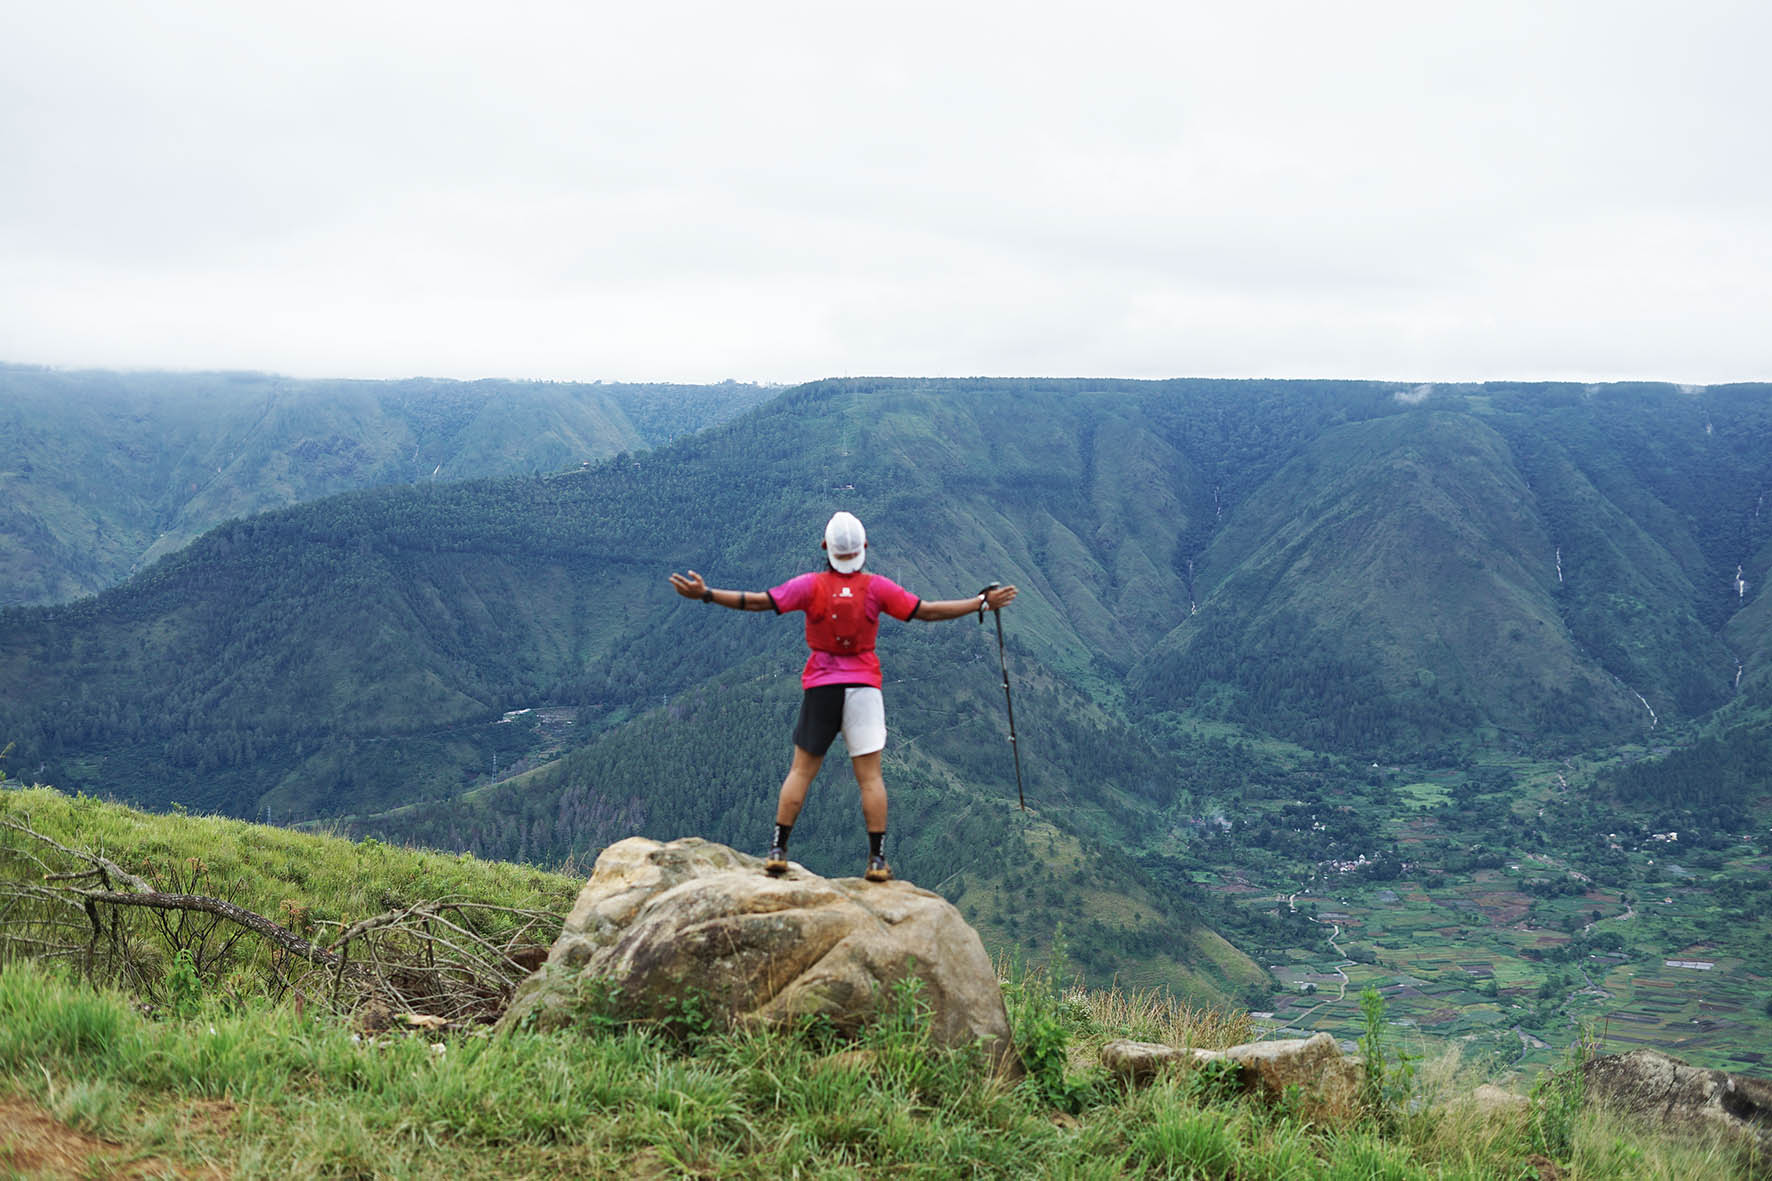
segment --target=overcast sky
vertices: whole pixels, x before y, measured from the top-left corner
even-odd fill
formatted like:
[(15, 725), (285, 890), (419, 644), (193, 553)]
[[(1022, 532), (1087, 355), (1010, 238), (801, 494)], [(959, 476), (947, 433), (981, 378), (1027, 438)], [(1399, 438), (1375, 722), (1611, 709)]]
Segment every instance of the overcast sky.
[(249, 368), (306, 376), (802, 381), (833, 375), (1308, 376), (1397, 379), (1772, 380), (1772, 103), (1764, 86), (1772, 4), (1723, 0), (1431, 3), (832, 4), (722, 3), (100, 3), (0, 2), (0, 360), (77, 367)]

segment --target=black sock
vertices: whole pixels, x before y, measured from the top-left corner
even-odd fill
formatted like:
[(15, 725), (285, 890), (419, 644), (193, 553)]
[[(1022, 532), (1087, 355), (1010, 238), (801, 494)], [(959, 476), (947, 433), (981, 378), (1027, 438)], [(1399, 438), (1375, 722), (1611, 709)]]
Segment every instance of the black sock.
[(885, 836), (885, 831), (879, 832), (869, 832), (870, 857), (883, 857), (883, 843)]
[(785, 852), (793, 825), (777, 823), (772, 844), (774, 848), (780, 848)]

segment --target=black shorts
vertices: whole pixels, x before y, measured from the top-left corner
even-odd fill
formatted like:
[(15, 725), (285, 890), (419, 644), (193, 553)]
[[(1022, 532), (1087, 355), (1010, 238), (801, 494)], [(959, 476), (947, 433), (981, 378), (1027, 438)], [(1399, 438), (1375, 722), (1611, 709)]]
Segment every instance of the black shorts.
[(839, 733), (843, 733), (852, 757), (875, 753), (885, 746), (886, 733), (880, 689), (865, 685), (826, 685), (805, 689), (793, 738), (795, 746), (822, 759)]

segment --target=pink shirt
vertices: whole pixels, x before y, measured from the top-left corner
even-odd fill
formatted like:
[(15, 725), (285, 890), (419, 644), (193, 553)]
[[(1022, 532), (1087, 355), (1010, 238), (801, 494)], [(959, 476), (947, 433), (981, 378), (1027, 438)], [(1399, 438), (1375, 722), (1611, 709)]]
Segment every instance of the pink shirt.
[[(874, 651), (843, 654), (815, 650), (811, 651), (802, 673), (803, 688), (838, 684), (882, 687), (881, 666)], [(866, 617), (872, 624), (883, 612), (903, 621), (910, 620), (920, 604), (920, 598), (883, 576), (875, 574), (869, 578), (865, 607)], [(777, 613), (803, 611), (811, 605), (817, 574), (808, 572), (768, 591)]]

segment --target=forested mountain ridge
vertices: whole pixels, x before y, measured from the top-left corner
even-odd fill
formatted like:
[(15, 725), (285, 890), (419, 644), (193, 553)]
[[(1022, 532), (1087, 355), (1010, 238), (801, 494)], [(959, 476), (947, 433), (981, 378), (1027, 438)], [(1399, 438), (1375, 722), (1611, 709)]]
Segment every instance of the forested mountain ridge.
[[(481, 718), (543, 698), (623, 708), (697, 684), (722, 667), (767, 650), (791, 660), (789, 629), (737, 628), (661, 593), (663, 573), (693, 563), (719, 585), (766, 586), (817, 556), (805, 544), (831, 506), (853, 507), (870, 523), (875, 567), (933, 595), (963, 594), (989, 578), (1018, 581), (1027, 593), (1012, 617), (1027, 655), (1083, 687), (1126, 681), (1129, 710), (1197, 712), (1332, 749), (1369, 750), (1500, 734), (1530, 745), (1621, 737), (1717, 708), (1738, 690), (1767, 684), (1764, 579), (1772, 558), (1772, 513), (1754, 514), (1772, 479), (1772, 419), (1764, 389), (1684, 395), (1670, 389), (1448, 391), (1414, 406), (1376, 383), (827, 382), (790, 392), (761, 412), (630, 461), (549, 477), (373, 490), (231, 523), (94, 602), (8, 614), (4, 659), (20, 687), (9, 721), (104, 741), (135, 733), (177, 749), (231, 731), (252, 747), (273, 735), (389, 735)], [(170, 797), (250, 813), (268, 787), (181, 792), (171, 775)], [(94, 701), (89, 716), (58, 720), (37, 701)], [(83, 747), (58, 738), (43, 753)]]
[[(403, 733), (487, 716), (542, 698), (625, 707), (696, 684), (726, 664), (766, 650), (790, 662), (799, 640), (788, 629), (740, 628), (670, 596), (663, 574), (694, 563), (720, 584), (767, 586), (817, 558), (809, 544), (832, 502), (850, 503), (871, 520), (875, 568), (939, 595), (967, 593), (989, 577), (1017, 577), (1033, 591), (1015, 616), (1052, 662), (1085, 669), (1096, 659), (1125, 666), (1136, 647), (1172, 624), (1178, 580), (1157, 536), (1144, 548), (1124, 542), (1117, 512), (1104, 515), (1078, 488), (1087, 453), (1074, 443), (1102, 412), (1055, 394), (1033, 440), (1024, 437), (1027, 405), (1007, 416), (988, 404), (943, 408), (941, 396), (832, 387), (802, 391), (738, 426), (724, 427), (637, 460), (549, 478), (374, 490), (228, 524), (98, 600), (9, 615), (6, 653), (27, 698), (96, 700), (102, 707), (71, 718), (52, 708), (40, 717), (48, 733), (77, 728), (76, 746), (140, 732), (182, 747), (233, 731), (251, 746), (286, 735)], [(201, 796), (165, 779), (170, 798), (241, 810), (209, 773)], [(1107, 618), (1096, 600), (1134, 599), (1124, 618)], [(997, 476), (988, 482), (967, 470), (983, 451)], [(1055, 551), (1050, 580), (1030, 559)], [(1123, 568), (1116, 578), (1097, 555)]]
[[(1377, 760), (1457, 761), (1486, 748), (1555, 752), (1669, 734), (1719, 708), (1765, 706), (1772, 669), (1766, 617), (1772, 517), (1754, 510), (1772, 480), (1772, 420), (1767, 386), (1683, 393), (1670, 387), (1472, 387), (1427, 391), (1381, 383), (851, 380), (802, 386), (739, 418), (643, 455), (551, 475), (361, 491), (226, 524), (96, 600), (0, 614), (0, 727), (22, 776), (167, 805), (288, 818), (353, 815), (363, 830), (542, 861), (584, 855), (630, 831), (758, 845), (784, 761), (803, 649), (796, 622), (720, 611), (673, 596), (664, 575), (694, 566), (718, 586), (759, 590), (817, 562), (821, 522), (840, 506), (869, 523), (871, 567), (932, 598), (965, 595), (994, 578), (1024, 591), (1006, 618), (1033, 827), (1005, 826), (1014, 793), (992, 630), (969, 622), (885, 626), (896, 857), (906, 873), (963, 897), (986, 929), (1014, 939), (1063, 921), (1091, 970), (1113, 972), (1109, 949), (1150, 957), (1205, 938), (1186, 886), (1187, 848), (1209, 843), (1245, 802), (1335, 796)], [(815, 792), (795, 845), (806, 858), (839, 858), (854, 842), (854, 792), (833, 773)], [(1340, 815), (1299, 856), (1396, 856), (1373, 826)], [(1296, 740), (1303, 755), (1266, 755), (1235, 736)], [(1278, 841), (1294, 818), (1260, 802), (1261, 831)], [(1227, 951), (1216, 988), (1248, 971)]]
[(1690, 395), (1664, 391), (1528, 389), (1436, 398), (1408, 415), (1327, 430), (1241, 507), (1197, 563), (1202, 609), (1160, 644), (1133, 679), (1147, 693), (1319, 745), (1407, 752), (1452, 736), (1484, 733), (1530, 743), (1552, 733), (1590, 741), (1706, 713), (1767, 674), (1763, 589), (1772, 549), (1772, 515), (1758, 511), (1772, 479), (1766, 447), (1772, 436), (1764, 387)]
[(754, 385), (689, 386), (510, 382), (300, 380), (253, 373), (70, 372), (0, 363), (0, 605), (62, 601), (100, 591), (226, 520), (361, 487), (551, 471), (662, 443), (745, 410), (774, 392)]

